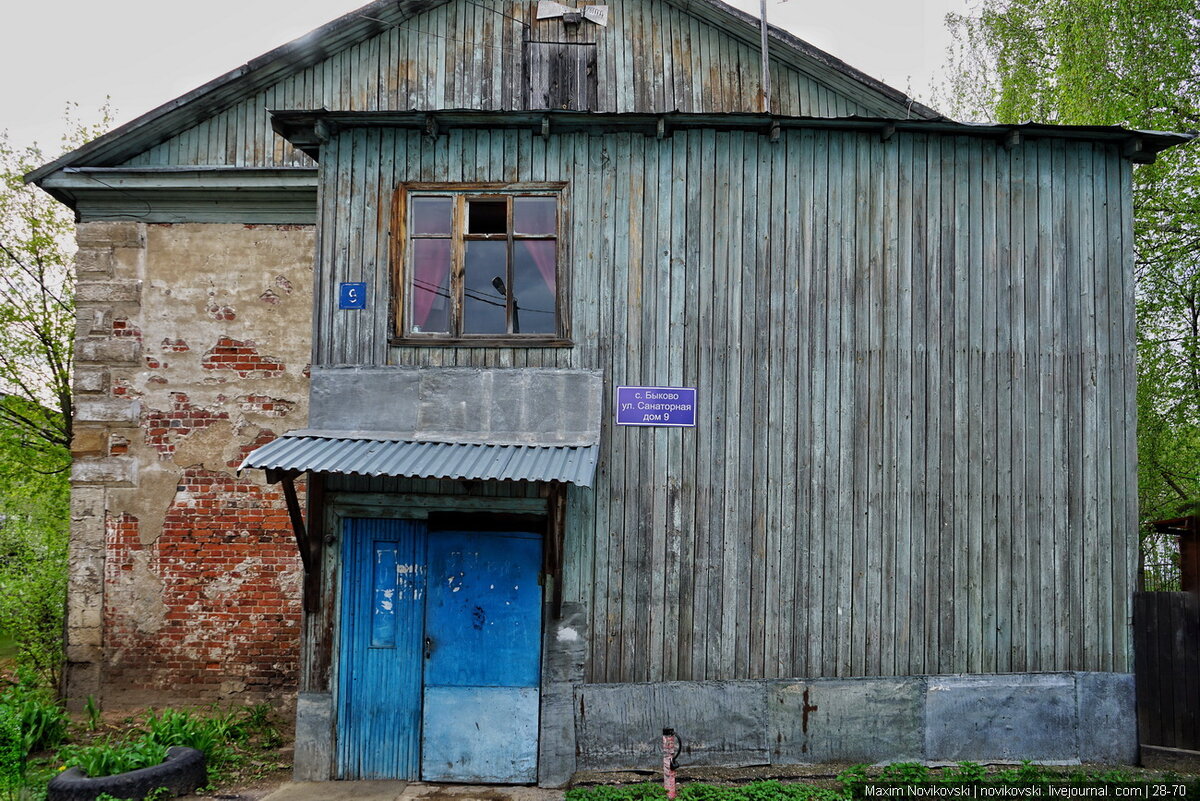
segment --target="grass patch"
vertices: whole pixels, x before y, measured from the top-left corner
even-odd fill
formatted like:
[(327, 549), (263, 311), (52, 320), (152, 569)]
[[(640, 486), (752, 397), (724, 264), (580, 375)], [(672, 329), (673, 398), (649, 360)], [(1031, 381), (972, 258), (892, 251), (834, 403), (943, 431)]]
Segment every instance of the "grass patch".
[(108, 776), (162, 763), (170, 746), (189, 746), (205, 752), (211, 787), (258, 781), (291, 767), (280, 759), (279, 749), (284, 741), (269, 704), (244, 707), (154, 710), (113, 723), (106, 723), (95, 708), (84, 722), (72, 724), (48, 690), (17, 682), (0, 692), (0, 801), (43, 801), (48, 783), (63, 768), (77, 767), (90, 777)]
[[(945, 768), (931, 768), (920, 763), (896, 763), (883, 767), (855, 766), (839, 774), (835, 780), (809, 781), (756, 781), (744, 784), (680, 783), (676, 797), (682, 801), (839, 801), (866, 798), (863, 788), (866, 782), (903, 788), (915, 785), (1021, 787), (1044, 787), (1066, 785), (1084, 786), (1157, 783), (1173, 788), (1170, 797), (1200, 798), (1200, 778), (1150, 772), (1132, 768), (1111, 770), (1045, 767), (1026, 762), (1018, 766), (985, 766), (975, 763), (964, 762)], [(667, 797), (661, 784), (641, 783), (631, 785), (578, 787), (567, 790), (566, 801), (658, 801)]]

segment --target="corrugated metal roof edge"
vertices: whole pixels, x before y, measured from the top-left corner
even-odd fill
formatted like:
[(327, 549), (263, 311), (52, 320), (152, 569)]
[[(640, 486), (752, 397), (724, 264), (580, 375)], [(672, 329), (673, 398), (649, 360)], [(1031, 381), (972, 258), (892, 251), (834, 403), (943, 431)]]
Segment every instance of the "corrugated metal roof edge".
[[(444, 4), (451, 0), (429, 0), (404, 3), (393, 0), (376, 0), (272, 50), (154, 109), (78, 148), (26, 174), (23, 181), (37, 184), (47, 176), (65, 167), (78, 166), (114, 166), (110, 153), (117, 152), (116, 160), (141, 152), (295, 72), (319, 62), (360, 37), (369, 36), (418, 14)], [(937, 118), (939, 113), (911, 99), (904, 93), (852, 67), (845, 62), (778, 27), (768, 24), (771, 39), (801, 57), (841, 74), (891, 103), (899, 103), (922, 117)], [(694, 13), (692, 7), (699, 4), (739, 25), (758, 25), (758, 19), (719, 0), (665, 0), (688, 13)], [(124, 149), (118, 147), (119, 141), (128, 138), (132, 139)]]
[[(255, 469), (328, 473), (369, 476), (398, 475), (432, 478), (488, 480), (563, 481), (590, 487), (598, 460), (599, 444), (579, 446), (505, 445), (486, 443), (431, 443), (408, 440), (366, 441), (362, 439), (289, 436), (274, 440), (249, 453), (237, 470)], [(369, 442), (373, 445), (410, 445), (415, 447), (388, 454), (387, 449), (361, 447)], [(362, 461), (365, 456), (373, 457), (368, 461)], [(398, 470), (398, 464), (409, 465)]]

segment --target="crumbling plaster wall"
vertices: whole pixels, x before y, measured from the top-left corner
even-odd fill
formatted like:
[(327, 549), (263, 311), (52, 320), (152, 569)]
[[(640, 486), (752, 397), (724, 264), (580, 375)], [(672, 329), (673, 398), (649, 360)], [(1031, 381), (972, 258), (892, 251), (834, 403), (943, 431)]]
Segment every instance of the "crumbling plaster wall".
[(311, 330), (313, 231), (312, 226), (92, 222), (78, 225), (77, 331), (70, 593), (67, 632), (67, 693), (77, 704), (92, 694), (111, 707), (176, 698), (264, 697), (295, 686), (299, 647), (299, 563), (281, 493), (254, 470), (238, 477), (236, 469), (249, 450), (306, 421)]

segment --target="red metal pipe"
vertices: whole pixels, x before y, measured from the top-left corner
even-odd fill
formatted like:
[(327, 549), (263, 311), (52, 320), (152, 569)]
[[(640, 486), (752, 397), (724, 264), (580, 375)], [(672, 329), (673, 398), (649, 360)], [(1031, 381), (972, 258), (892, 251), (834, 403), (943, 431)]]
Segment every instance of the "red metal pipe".
[(681, 741), (677, 736), (672, 728), (664, 728), (662, 739), (663, 762), (662, 763), (664, 788), (668, 799), (675, 799), (677, 791), (676, 778), (677, 758), (681, 749)]

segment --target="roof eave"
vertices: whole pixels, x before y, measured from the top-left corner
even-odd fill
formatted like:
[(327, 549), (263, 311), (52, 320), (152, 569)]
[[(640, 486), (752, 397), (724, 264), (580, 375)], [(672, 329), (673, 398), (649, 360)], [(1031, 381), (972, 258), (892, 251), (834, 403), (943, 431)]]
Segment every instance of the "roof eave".
[(346, 112), (319, 110), (280, 110), (271, 112), (274, 131), (317, 160), (321, 145), (342, 128), (369, 127), (390, 127), (439, 131), (455, 128), (526, 128), (542, 133), (563, 133), (604, 128), (655, 135), (692, 128), (753, 131), (767, 135), (782, 129), (819, 129), (876, 131), (885, 138), (898, 131), (937, 133), (988, 138), (1013, 146), (1023, 137), (1095, 141), (1120, 145), (1122, 155), (1134, 162), (1151, 162), (1160, 151), (1192, 140), (1196, 134), (1132, 130), (1118, 126), (1073, 126), (1027, 123), (1017, 125), (962, 123), (944, 118), (914, 119), (851, 117), (828, 118), (742, 113), (606, 113), (554, 110), (511, 112), (461, 109), (432, 112)]

